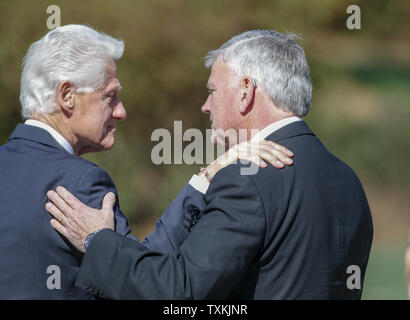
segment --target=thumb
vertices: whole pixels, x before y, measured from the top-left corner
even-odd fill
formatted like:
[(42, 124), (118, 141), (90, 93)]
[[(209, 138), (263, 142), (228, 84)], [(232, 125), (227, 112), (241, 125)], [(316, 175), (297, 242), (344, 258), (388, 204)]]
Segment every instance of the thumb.
[(102, 205), (102, 210), (112, 210), (115, 203), (116, 198), (114, 193), (110, 192), (108, 192), (104, 197)]

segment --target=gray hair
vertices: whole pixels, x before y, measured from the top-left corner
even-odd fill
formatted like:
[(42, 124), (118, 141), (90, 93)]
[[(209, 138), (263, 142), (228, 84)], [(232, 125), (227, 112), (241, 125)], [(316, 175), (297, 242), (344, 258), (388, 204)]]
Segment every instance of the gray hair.
[(205, 65), (208, 69), (212, 67), (217, 57), (221, 55), (224, 62), (235, 72), (241, 76), (249, 76), (257, 80), (259, 84), (265, 91), (277, 107), (283, 110), (291, 112), (297, 116), (304, 117), (308, 112), (311, 104), (312, 86), (309, 73), (309, 69), (303, 49), (292, 40), (301, 38), (293, 34), (282, 34), (273, 30), (255, 30), (242, 33), (232, 38), (216, 50), (209, 51), (205, 59)]
[(49, 32), (42, 38), (31, 45), (24, 59), (21, 80), (20, 102), (21, 102), (23, 118), (29, 118), (36, 114), (48, 114), (59, 110), (56, 101), (56, 92), (60, 81), (70, 81), (79, 93), (92, 92), (106, 82), (106, 69), (111, 59), (115, 61), (121, 58), (124, 50), (124, 44), (122, 40), (115, 39), (103, 33), (98, 32), (91, 28), (83, 25), (67, 25), (55, 29)]

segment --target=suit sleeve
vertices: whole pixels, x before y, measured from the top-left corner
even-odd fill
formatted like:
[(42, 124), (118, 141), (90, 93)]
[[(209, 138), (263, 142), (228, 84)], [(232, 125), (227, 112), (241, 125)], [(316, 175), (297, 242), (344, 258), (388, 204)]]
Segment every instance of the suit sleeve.
[(152, 251), (141, 245), (135, 245), (130, 241), (109, 230), (97, 234), (87, 251), (84, 257), (76, 285), (100, 296), (116, 299), (222, 299), (227, 298), (244, 275), (263, 246), (266, 223), (264, 210), (260, 196), (250, 176), (240, 176), (239, 165), (231, 165), (219, 172), (214, 178), (205, 197), (206, 204), (203, 216), (181, 246), (179, 251), (167, 255)]
[(112, 192), (116, 195), (116, 200), (114, 205), (115, 231), (122, 236), (125, 236), (134, 240), (139, 240), (132, 236), (130, 227), (129, 227), (127, 219), (120, 209), (119, 202), (118, 193), (112, 180), (108, 174), (101, 168), (94, 166), (85, 171), (76, 183), (71, 191), (78, 199), (88, 206), (97, 209), (101, 209), (103, 199), (106, 193)]
[[(156, 222), (154, 229), (144, 240), (142, 244), (151, 250), (166, 253), (177, 250), (188, 235), (190, 230), (190, 222), (193, 217), (197, 216), (204, 207), (204, 195), (200, 192), (194, 189), (191, 185), (187, 184), (168, 207), (160, 218)], [(115, 220), (115, 231), (119, 234), (133, 240), (140, 241), (131, 234), (131, 230), (128, 224), (127, 219), (120, 209), (119, 202), (118, 193), (112, 180), (108, 174), (102, 169), (98, 167), (90, 167), (81, 177), (73, 189), (74, 195), (87, 205), (100, 210), (102, 204), (102, 200), (107, 192), (113, 192), (116, 196), (116, 201), (114, 206)]]
[(154, 230), (145, 238), (142, 244), (151, 250), (163, 253), (171, 252), (178, 249), (182, 243), (186, 238), (191, 230), (192, 225), (191, 221), (194, 221), (199, 214), (204, 208), (205, 204), (204, 199), (204, 195), (200, 192), (196, 190), (189, 184), (187, 184), (168, 207), (160, 218), (156, 221)]

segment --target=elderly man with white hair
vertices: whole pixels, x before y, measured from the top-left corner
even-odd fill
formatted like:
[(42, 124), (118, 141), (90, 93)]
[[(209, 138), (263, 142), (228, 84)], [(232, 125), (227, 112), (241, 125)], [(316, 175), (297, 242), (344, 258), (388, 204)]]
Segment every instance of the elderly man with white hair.
[[(74, 287), (83, 255), (49, 225), (50, 217), (45, 210), (48, 190), (63, 186), (91, 208), (100, 209), (104, 195), (114, 203), (112, 226), (118, 235), (126, 237), (135, 244), (139, 243), (131, 234), (126, 218), (119, 208), (117, 191), (113, 182), (106, 172), (94, 164), (79, 157), (83, 154), (111, 149), (115, 142), (116, 122), (126, 117), (126, 111), (118, 95), (121, 88), (117, 73), (116, 61), (123, 55), (124, 42), (82, 25), (68, 25), (53, 30), (31, 45), (24, 59), (21, 81), (21, 101), (24, 124), (18, 124), (7, 143), (0, 147), (0, 299), (83, 299), (96, 298), (90, 292)], [(198, 181), (206, 179), (202, 176), (195, 176), (184, 188), (158, 221), (153, 231), (143, 242), (144, 246), (158, 252), (173, 252), (189, 233), (187, 226), (193, 215), (203, 207), (203, 194), (196, 190)], [(283, 160), (285, 154), (279, 146), (267, 143), (262, 148), (268, 161)], [(208, 171), (211, 177), (222, 167), (235, 160), (241, 150), (237, 149), (230, 152), (223, 162), (209, 165)]]
[[(115, 62), (122, 56), (124, 48), (123, 42), (84, 26), (70, 25), (49, 31), (45, 36), (31, 45), (24, 59), (21, 77), (21, 87), (20, 100), (25, 124), (18, 124), (7, 143), (0, 147), (0, 172), (1, 178), (0, 213), (0, 256), (0, 299), (86, 299), (94, 297), (73, 286), (83, 255), (49, 227), (48, 219), (42, 208), (47, 199), (46, 192), (60, 184), (64, 185), (91, 207), (100, 208), (101, 199), (108, 191), (117, 194), (112, 180), (104, 170), (78, 156), (86, 153), (107, 150), (113, 147), (115, 142), (115, 122), (126, 118), (126, 111), (117, 95), (121, 88)], [(116, 201), (115, 214), (115, 230), (123, 236), (131, 236), (126, 218), (121, 212)]]
[[(50, 199), (55, 203), (46, 206), (53, 215), (52, 225), (85, 254), (76, 285), (92, 292), (102, 292), (105, 297), (119, 299), (360, 299), (373, 235), (372, 219), (364, 190), (353, 170), (329, 152), (302, 119), (309, 112), (312, 89), (308, 66), (303, 50), (295, 41), (293, 35), (285, 35), (273, 30), (255, 30), (240, 34), (208, 54), (205, 65), (212, 68), (208, 83), (209, 95), (201, 110), (210, 116), (214, 130), (213, 141), (223, 143), (242, 128), (248, 135), (240, 135), (243, 141), (259, 141), (263, 139), (281, 143), (295, 153), (294, 165), (277, 171), (271, 165), (253, 175), (242, 175), (243, 164), (231, 164), (214, 176), (205, 195), (205, 206), (195, 227), (176, 253), (159, 254), (112, 231), (112, 214), (109, 210), (91, 211), (68, 192), (50, 193)], [(86, 246), (82, 245), (88, 234), (101, 229)]]

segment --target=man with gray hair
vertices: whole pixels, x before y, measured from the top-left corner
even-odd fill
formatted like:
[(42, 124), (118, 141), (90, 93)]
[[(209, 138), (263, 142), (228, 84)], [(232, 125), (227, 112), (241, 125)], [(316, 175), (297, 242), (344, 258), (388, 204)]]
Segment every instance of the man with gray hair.
[[(79, 157), (84, 153), (110, 150), (115, 144), (115, 122), (126, 118), (126, 111), (118, 95), (121, 87), (117, 74), (116, 61), (123, 55), (124, 42), (82, 25), (67, 25), (53, 30), (31, 45), (25, 57), (21, 79), (21, 96), (22, 114), (26, 122), (17, 126), (7, 143), (0, 147), (0, 234), (0, 299), (81, 299), (96, 298), (92, 293), (73, 287), (83, 255), (51, 228), (44, 206), (47, 201), (46, 191), (63, 185), (91, 208), (99, 209), (105, 195), (113, 201), (115, 222), (111, 223), (117, 234), (133, 240), (126, 218), (119, 208), (117, 191), (113, 182), (106, 172), (94, 164)], [(152, 233), (142, 242), (144, 246), (158, 252), (172, 252), (187, 237), (190, 217), (203, 206), (203, 194), (195, 189), (202, 178), (197, 176), (183, 189), (158, 221)], [(211, 164), (208, 168), (212, 175), (229, 162), (235, 160), (237, 154), (234, 149), (224, 163)], [(274, 161), (275, 157), (266, 156), (268, 161)], [(270, 144), (265, 150), (273, 150)], [(103, 209), (112, 210), (112, 206)]]
[[(302, 48), (293, 41), (295, 37), (270, 30), (256, 30), (243, 33), (233, 38), (206, 56), (206, 66), (212, 68), (208, 83), (209, 96), (202, 108), (203, 112), (210, 115), (213, 130), (212, 141), (225, 143), (239, 136), (239, 143), (244, 140), (257, 141), (264, 139), (281, 143), (295, 153), (294, 165), (277, 171), (271, 165), (253, 175), (241, 175), (242, 164), (231, 164), (215, 175), (205, 195), (205, 206), (195, 227), (176, 253), (158, 254), (111, 231), (112, 212), (91, 211), (67, 191), (51, 192), (49, 198), (55, 203), (47, 205), (48, 210), (56, 219), (50, 223), (85, 254), (76, 285), (86, 290), (103, 291), (105, 297), (119, 299), (360, 299), (373, 235), (371, 215), (362, 185), (352, 169), (329, 152), (302, 119), (309, 111), (312, 91), (308, 65)], [(88, 234), (98, 231), (90, 243), (82, 245)], [(237, 134), (241, 129), (246, 131), (246, 135)]]

